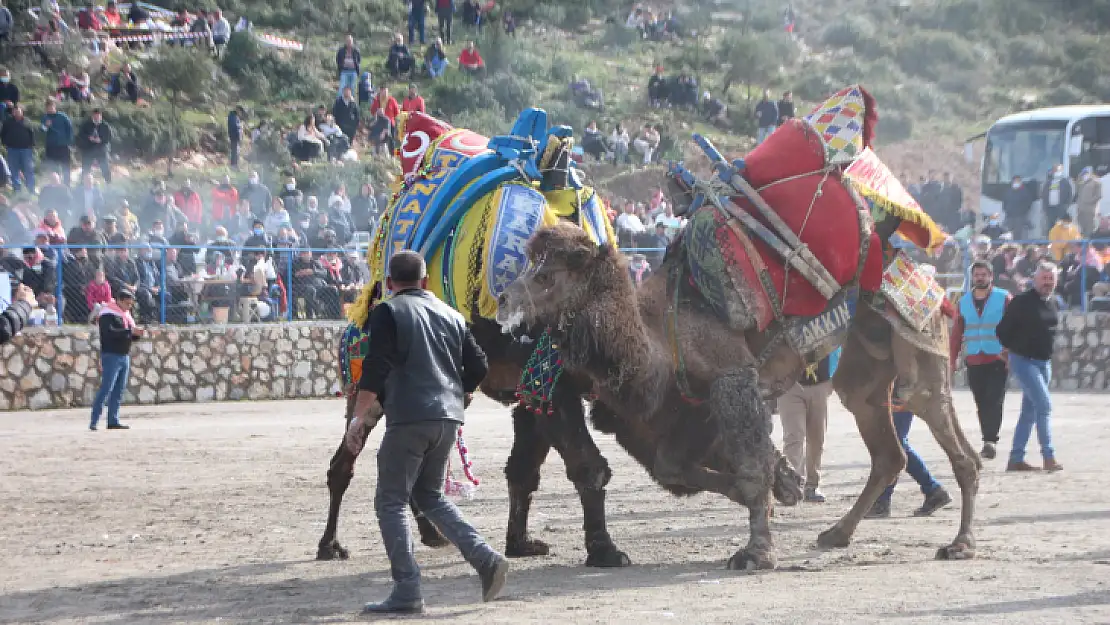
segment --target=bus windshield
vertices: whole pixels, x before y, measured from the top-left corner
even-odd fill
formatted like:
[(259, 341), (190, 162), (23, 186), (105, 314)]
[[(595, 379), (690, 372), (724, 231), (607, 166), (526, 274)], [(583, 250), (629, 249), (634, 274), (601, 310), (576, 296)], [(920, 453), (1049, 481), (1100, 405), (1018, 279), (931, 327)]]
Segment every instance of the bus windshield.
[(1063, 164), (1065, 158), (1067, 120), (1050, 120), (1046, 121), (1025, 122), (995, 126), (988, 132), (983, 173), (983, 185), (1008, 185), (1016, 175), (1024, 179), (1042, 181), (1048, 171), (1058, 164)]

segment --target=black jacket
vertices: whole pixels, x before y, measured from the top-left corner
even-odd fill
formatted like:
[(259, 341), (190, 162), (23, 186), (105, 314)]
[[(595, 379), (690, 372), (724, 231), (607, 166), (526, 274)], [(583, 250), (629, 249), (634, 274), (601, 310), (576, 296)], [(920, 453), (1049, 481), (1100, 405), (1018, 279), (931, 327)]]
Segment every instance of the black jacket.
[(350, 55), (353, 59), (354, 67), (349, 69), (344, 68), (344, 59), (346, 55), (346, 46), (344, 45), (339, 48), (336, 54), (336, 59), (337, 73), (341, 74), (344, 71), (353, 71), (357, 73), (360, 73), (361, 55), (357, 47), (352, 47)]
[(25, 267), (23, 271), (22, 283), (31, 289), (36, 296), (44, 294), (53, 295), (56, 293), (57, 281), (57, 266), (55, 262), (49, 259), (44, 257), (37, 269), (30, 267)]
[(353, 99), (349, 104), (341, 97), (335, 101), (332, 112), (338, 127), (349, 137), (353, 138), (360, 121), (360, 114), (359, 105), (357, 99)]
[[(87, 119), (80, 127), (76, 139), (77, 146), (82, 152), (86, 152), (99, 154), (108, 152), (113, 138), (113, 132), (110, 126), (104, 120), (99, 124), (95, 124), (92, 119)], [(101, 141), (97, 143), (90, 140), (94, 133), (98, 135)]]
[(1012, 353), (1034, 360), (1051, 360), (1058, 319), (1058, 311), (1055, 299), (1044, 300), (1037, 291), (1030, 289), (1014, 297), (1006, 308), (1002, 318), (996, 329), (996, 333), (1002, 345)]
[(26, 302), (20, 301), (16, 301), (0, 314), (0, 345), (8, 343), (13, 337), (19, 333), (26, 323), (29, 317), (31, 310), (31, 306)]
[(32, 149), (35, 144), (33, 130), (27, 121), (26, 117), (22, 120), (17, 120), (13, 117), (9, 117), (0, 128), (0, 141), (6, 148), (13, 149)]
[(100, 333), (101, 349), (102, 353), (108, 353), (124, 355), (128, 355), (130, 351), (132, 342), (134, 337), (131, 331), (127, 329), (122, 318), (113, 314), (101, 314), (98, 320), (98, 326)]
[(8, 101), (11, 101), (14, 106), (20, 102), (20, 92), (17, 86), (9, 82), (10, 83), (0, 83), (0, 103)]
[(359, 388), (377, 393), (385, 411), (387, 427), (423, 421), (444, 420), (462, 423), (464, 419), (464, 394), (474, 392), (488, 371), (486, 357), (460, 315), (429, 292), (419, 289), (405, 289), (373, 309), (367, 323), (370, 336), (369, 355), (365, 361)]

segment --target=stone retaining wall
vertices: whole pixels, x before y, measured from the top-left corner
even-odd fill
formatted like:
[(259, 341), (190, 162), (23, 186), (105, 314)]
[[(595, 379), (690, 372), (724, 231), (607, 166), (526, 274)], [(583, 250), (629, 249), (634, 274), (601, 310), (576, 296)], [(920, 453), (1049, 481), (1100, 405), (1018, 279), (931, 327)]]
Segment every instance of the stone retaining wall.
[[(213, 326), (151, 327), (147, 337), (137, 342), (133, 350), (132, 369), (125, 402), (144, 404), (188, 401), (253, 400), (332, 397), (340, 388), (336, 347), (346, 323), (337, 322)], [(90, 406), (99, 384), (99, 340), (94, 327), (30, 328), (8, 345), (0, 347), (0, 410), (37, 409)], [(1104, 391), (1110, 388), (1110, 313), (1063, 314), (1054, 357), (1053, 388), (1064, 390)], [(962, 371), (955, 376), (956, 386), (964, 386)]]
[[(125, 396), (125, 403), (153, 404), (179, 401), (268, 400), (291, 398), (315, 398), (333, 396), (340, 388), (336, 348), (346, 323), (316, 323), (302, 322), (281, 324), (181, 326), (149, 327), (147, 335), (133, 346), (130, 381)], [(0, 350), (0, 410), (60, 408), (91, 405), (99, 384), (99, 333), (91, 326), (29, 328)]]

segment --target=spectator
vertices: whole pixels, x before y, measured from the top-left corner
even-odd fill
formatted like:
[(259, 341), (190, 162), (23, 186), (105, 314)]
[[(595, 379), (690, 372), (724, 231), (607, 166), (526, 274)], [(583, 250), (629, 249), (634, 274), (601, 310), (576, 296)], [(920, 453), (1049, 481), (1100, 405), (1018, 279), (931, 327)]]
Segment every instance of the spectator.
[[(258, 320), (263, 321), (271, 319), (273, 314), (277, 309), (276, 302), (269, 297), (265, 256), (263, 252), (244, 252), (244, 273), (241, 279), (245, 291), (244, 295), (247, 302), (243, 321), (249, 322), (251, 314), (257, 314)], [(251, 301), (258, 302), (253, 307), (250, 303)]]
[(276, 235), (283, 224), (291, 223), (291, 218), (283, 200), (280, 198), (274, 198), (270, 212), (264, 220), (265, 232), (270, 235)]
[(380, 212), (374, 193), (373, 185), (368, 182), (361, 186), (359, 193), (351, 202), (351, 217), (353, 226), (356, 231), (372, 232)]
[(629, 155), (630, 139), (628, 134), (621, 123), (618, 122), (615, 127), (609, 138), (609, 146), (613, 154), (613, 164), (618, 164), (627, 163), (629, 159)]
[(292, 263), (292, 296), (295, 301), (303, 298), (306, 318), (315, 319), (338, 318), (338, 310), (330, 311), (325, 304), (337, 302), (338, 294), (336, 289), (327, 285), (323, 267), (313, 259), (312, 251), (308, 249), (301, 249)]
[(325, 138), (323, 134), (316, 126), (314, 115), (309, 115), (304, 118), (303, 123), (298, 127), (296, 136), (297, 140), (293, 150), (294, 158), (301, 161), (309, 161), (322, 157), (325, 153)]
[(583, 132), (582, 147), (585, 153), (592, 156), (599, 161), (603, 160), (604, 156), (608, 151), (603, 137), (597, 125), (596, 121), (591, 120)]
[(370, 72), (363, 72), (360, 80), (358, 84), (358, 93), (360, 105), (366, 105), (372, 100), (374, 92), (372, 85), (372, 76)]
[[(136, 291), (140, 285), (140, 277), (137, 265), (131, 257), (128, 248), (112, 249), (105, 262), (105, 271), (114, 297), (118, 299), (122, 290), (127, 290), (138, 295)], [(144, 299), (137, 299), (143, 307), (142, 313), (150, 314), (153, 302), (150, 298), (150, 294), (146, 291)]]
[(572, 98), (576, 105), (580, 107), (603, 111), (604, 107), (604, 98), (602, 90), (592, 88), (588, 80), (577, 75), (575, 75), (570, 85), (570, 90)]
[(346, 214), (350, 214), (352, 207), (350, 198), (348, 197), (346, 187), (344, 183), (338, 183), (328, 199), (328, 203), (329, 209), (333, 208), (336, 202), (339, 202), (341, 210)]
[(337, 124), (333, 115), (327, 113), (323, 123), (318, 127), (325, 139), (325, 145), (329, 159), (333, 161), (339, 161), (347, 152), (351, 146), (351, 141)]
[(510, 36), (515, 37), (516, 25), (516, 21), (514, 16), (511, 11), (505, 10), (502, 21), (505, 33)]
[(415, 44), (417, 32), (419, 35), (419, 40), (421, 45), (425, 45), (425, 28), (426, 6), (426, 0), (408, 0), (409, 7), (408, 20), (408, 29), (409, 41)]
[(474, 41), (470, 40), (460, 53), (458, 60), (460, 69), (475, 74), (485, 69), (484, 61), (476, 47)]
[[(85, 302), (87, 306), (87, 311), (95, 310), (98, 305), (105, 304), (113, 300), (112, 289), (107, 279), (104, 268), (97, 267), (94, 271), (92, 278), (83, 285), (83, 289), (85, 294)], [(86, 314), (83, 321), (88, 322), (88, 314)]]
[(9, 68), (0, 68), (0, 106), (0, 112), (6, 113), (10, 112), (19, 104), (20, 98), (20, 91), (16, 85), (11, 82), (11, 74)]
[(1043, 188), (1041, 199), (1046, 228), (1051, 224), (1059, 222), (1063, 215), (1067, 213), (1074, 197), (1074, 188), (1071, 182), (1064, 173), (1062, 164), (1056, 164), (1047, 176)]
[[(205, 10), (201, 9), (197, 13), (196, 17), (191, 21), (188, 32), (196, 36), (195, 41), (198, 46), (204, 44), (210, 48), (212, 40), (212, 33), (207, 14)], [(192, 41), (186, 40), (185, 46), (192, 45)]]
[(332, 112), (338, 126), (344, 135), (349, 138), (350, 142), (353, 144), (358, 131), (361, 115), (360, 108), (358, 102), (354, 99), (352, 89), (347, 87), (342, 90), (342, 95), (335, 102)]
[(120, 97), (129, 102), (134, 103), (138, 103), (140, 92), (139, 79), (129, 63), (125, 63), (120, 72), (114, 75), (109, 90), (110, 97), (116, 98)]
[(391, 138), (396, 118), (400, 112), (400, 108), (387, 87), (383, 87), (378, 90), (377, 95), (371, 104), (370, 111), (371, 115), (375, 115), (380, 111), (388, 121), (390, 136)]
[(631, 202), (627, 202), (621, 215), (617, 217), (614, 225), (620, 243), (620, 247), (635, 247), (635, 241), (638, 236), (646, 230), (645, 226), (640, 219), (635, 213), (635, 205)]
[(95, 216), (89, 215), (82, 215), (80, 218), (80, 225), (71, 229), (67, 237), (67, 241), (70, 246), (95, 246), (96, 249), (89, 250), (89, 254), (94, 262), (98, 262), (103, 252), (102, 247), (108, 243), (102, 233), (96, 229), (96, 220)]
[(109, 0), (103, 13), (104, 20), (107, 27), (112, 28), (119, 28), (123, 22), (123, 18), (119, 11), (118, 6), (115, 0)]
[(658, 132), (648, 124), (645, 123), (640, 133), (634, 141), (632, 145), (636, 152), (642, 155), (644, 165), (650, 164), (654, 152), (659, 146), (660, 137)]
[[(0, 0), (0, 45), (5, 45), (10, 44), (12, 28), (14, 24), (14, 19), (10, 10)], [(19, 330), (17, 329), (13, 334)]]
[(34, 131), (25, 119), (22, 107), (17, 105), (11, 110), (11, 114), (0, 126), (0, 141), (7, 149), (7, 155), (12, 173), (11, 180), (14, 191), (19, 192), (25, 185), (29, 194), (36, 193), (34, 169)]
[(666, 251), (673, 239), (668, 235), (666, 224), (656, 222), (653, 233), (648, 234), (646, 230), (633, 238), (633, 247), (641, 247), (652, 248), (649, 258), (653, 269), (660, 269)]
[(480, 31), (482, 23), (482, 10), (477, 0), (464, 0), (463, 9), (463, 25), (470, 27), (474, 27)]
[(437, 38), (435, 42), (426, 49), (424, 57), (424, 68), (431, 78), (436, 78), (443, 74), (449, 63), (448, 59), (442, 38)]
[(712, 123), (727, 124), (728, 120), (727, 113), (727, 108), (723, 101), (718, 98), (714, 98), (709, 91), (704, 91), (702, 98), (702, 112), (705, 119)]
[[(95, 304), (91, 304), (86, 296), (89, 283), (93, 281), (99, 267), (90, 260), (87, 248), (73, 248), (63, 256), (63, 293), (67, 294), (65, 304), (63, 308), (63, 322), (68, 323), (84, 324), (88, 322), (88, 317)], [(107, 291), (106, 297), (110, 299), (110, 288), (101, 272), (105, 291)]]
[(795, 106), (793, 100), (791, 91), (785, 91), (777, 105), (778, 119), (778, 125), (780, 126), (786, 122), (786, 121), (795, 117)]
[(325, 283), (336, 289), (337, 301), (328, 304), (330, 310), (341, 312), (344, 304), (350, 304), (354, 302), (361, 289), (359, 285), (359, 277), (356, 269), (349, 263), (344, 262), (336, 251), (329, 251), (323, 255), (319, 261), (326, 273)]
[(127, 199), (123, 199), (120, 203), (116, 211), (116, 215), (120, 229), (128, 242), (138, 241), (141, 232), (139, 226), (137, 216), (130, 211), (130, 205)]
[(225, 175), (223, 179), (219, 185), (213, 188), (212, 193), (211, 215), (213, 224), (221, 224), (233, 214), (239, 202), (239, 193), (231, 183), (231, 179), (229, 175)]
[(229, 22), (223, 15), (221, 10), (218, 9), (213, 12), (213, 21), (211, 26), (212, 42), (216, 52), (217, 57), (222, 56), (222, 52), (224, 48), (229, 42), (232, 30)]
[(654, 108), (659, 108), (668, 102), (669, 97), (667, 80), (664, 75), (664, 70), (663, 66), (656, 66), (653, 75), (649, 78), (648, 85), (648, 97), (650, 106)]
[(770, 90), (764, 90), (763, 96), (759, 103), (755, 106), (755, 114), (758, 126), (757, 145), (762, 143), (766, 138), (770, 136), (778, 125), (779, 115), (778, 108), (774, 101), (770, 100)]
[(249, 201), (240, 198), (236, 206), (232, 207), (228, 215), (220, 223), (230, 234), (233, 239), (241, 243), (251, 235), (252, 225), (253, 218), (250, 211)]
[(361, 62), (361, 54), (359, 49), (355, 46), (353, 36), (347, 35), (343, 46), (338, 49), (336, 56), (336, 63), (339, 81), (338, 97), (341, 97), (346, 88), (354, 89), (360, 72)]
[(39, 247), (28, 247), (23, 249), (23, 255), (24, 265), (21, 282), (31, 289), (39, 306), (48, 310), (47, 316), (51, 315), (50, 309), (54, 309), (58, 304), (56, 300), (57, 282), (56, 284), (57, 272), (56, 263), (45, 257)]
[[(250, 236), (244, 241), (243, 246), (246, 249), (256, 248), (266, 250), (267, 256), (274, 246), (274, 239), (266, 231), (265, 224), (263, 220), (256, 219), (252, 221)], [(279, 233), (282, 228), (287, 227), (287, 223), (279, 227)]]
[(1080, 173), (1076, 194), (1077, 214), (1078, 225), (1083, 235), (1088, 237), (1095, 231), (1099, 205), (1102, 198), (1102, 179), (1093, 175), (1093, 167), (1087, 166)]
[(327, 213), (330, 226), (335, 235), (335, 243), (340, 246), (346, 245), (351, 241), (354, 230), (354, 226), (351, 217), (351, 207), (350, 202), (333, 195), (329, 200), (329, 212)]
[(195, 224), (199, 225), (203, 223), (203, 203), (200, 197), (193, 188), (192, 183), (190, 179), (186, 179), (182, 188), (174, 194), (174, 202), (176, 207), (184, 213), (189, 222)]
[(256, 217), (262, 217), (268, 212), (272, 204), (272, 195), (268, 188), (264, 185), (260, 184), (260, 178), (258, 172), (251, 172), (248, 179), (248, 183), (240, 192), (240, 197), (247, 200), (250, 206), (250, 212)]
[(91, 173), (83, 175), (82, 185), (75, 190), (72, 196), (76, 213), (81, 215), (102, 216), (104, 212), (105, 205), (103, 195), (101, 190), (94, 180)]
[(671, 90), (670, 96), (670, 100), (673, 105), (683, 107), (688, 107), (692, 110), (696, 110), (698, 105), (698, 83), (696, 78), (687, 71), (682, 71), (676, 81), (675, 88)]
[(210, 265), (215, 264), (215, 253), (222, 253), (225, 258), (229, 258), (233, 256), (235, 251), (235, 243), (230, 238), (227, 230), (222, 227), (216, 227), (214, 231), (214, 238), (206, 243), (205, 264)]
[(1048, 238), (1051, 242), (1050, 247), (1051, 253), (1057, 262), (1062, 261), (1069, 247), (1070, 242), (1080, 240), (1082, 237), (1080, 232), (1073, 222), (1071, 216), (1065, 212), (1059, 216), (1056, 223), (1048, 233)]
[(68, 115), (57, 110), (56, 99), (48, 98), (46, 105), (46, 111), (41, 123), (42, 130), (45, 134), (45, 151), (44, 160), (59, 169), (66, 187), (70, 186), (72, 161), (71, 147), (74, 139), (74, 131), (72, 123)]
[(110, 184), (112, 180), (110, 161), (111, 144), (113, 139), (113, 130), (104, 120), (100, 108), (94, 108), (89, 119), (84, 122), (78, 131), (77, 144), (82, 156), (82, 176), (91, 174), (91, 167), (94, 162), (98, 163), (105, 182)]
[(1032, 186), (1026, 185), (1020, 176), (1014, 176), (1010, 187), (1006, 192), (1003, 198), (1003, 210), (1007, 227), (1012, 232), (1015, 239), (1020, 240), (1025, 238), (1031, 225), (1030, 218), (1031, 208), (1036, 196)]
[(147, 23), (150, 19), (149, 13), (138, 3), (131, 3), (127, 20), (129, 24), (138, 26)]
[(439, 38), (449, 44), (452, 42), (452, 30), (453, 14), (455, 10), (455, 4), (454, 0), (435, 0), (438, 25)]
[(395, 80), (402, 76), (406, 76), (410, 78), (414, 67), (414, 61), (412, 55), (407, 46), (405, 46), (402, 33), (396, 33), (394, 37), (394, 42), (389, 50), (386, 63), (387, 68)]
[(655, 217), (654, 222), (656, 226), (663, 226), (666, 234), (669, 240), (673, 240), (684, 227), (686, 222), (684, 218), (676, 216), (670, 203), (662, 202), (662, 212)]
[(50, 176), (50, 182), (40, 189), (39, 206), (45, 210), (52, 210), (65, 217), (66, 221), (72, 223), (69, 218), (73, 207), (73, 202), (70, 190), (67, 185), (63, 185), (61, 175), (57, 172), (52, 172)]
[(149, 306), (139, 311), (143, 318), (152, 323), (160, 322), (161, 274), (159, 264), (154, 258), (154, 253), (151, 245), (143, 245), (138, 250), (139, 258), (135, 263), (139, 276), (139, 291), (143, 293), (141, 297), (136, 293), (139, 303), (145, 300), (149, 301)]
[[(1002, 218), (997, 214), (993, 214), (987, 217), (986, 224), (981, 233), (989, 238), (993, 241), (999, 240), (1006, 231), (1003, 226)], [(942, 227), (949, 229), (949, 226), (942, 224)]]
[(243, 119), (245, 115), (244, 110), (242, 106), (237, 106), (228, 114), (227, 128), (229, 143), (229, 163), (232, 169), (238, 170), (239, 164), (239, 159), (240, 145), (243, 138)]
[(65, 232), (56, 210), (52, 209), (46, 209), (43, 218), (37, 229), (46, 234), (48, 245), (64, 245), (66, 242)]
[(644, 254), (640, 253), (633, 253), (629, 265), (629, 273), (632, 278), (634, 283), (638, 286), (645, 280), (651, 276), (653, 272), (650, 264)]
[(402, 111), (407, 112), (425, 112), (425, 102), (422, 96), (420, 96), (414, 83), (410, 83), (408, 87), (408, 91), (406, 96), (403, 101), (402, 107)]
[(322, 104), (316, 108), (313, 114), (313, 118), (317, 128), (319, 128), (326, 121), (327, 111), (326, 107)]
[(290, 176), (287, 180), (282, 191), (279, 196), (281, 200), (283, 208), (287, 210), (292, 214), (300, 212), (304, 203), (305, 197), (302, 191), (297, 188), (297, 182), (295, 177)]
[(317, 212), (315, 216), (315, 222), (307, 233), (309, 245), (316, 251), (333, 248), (337, 243), (337, 236), (327, 212)]

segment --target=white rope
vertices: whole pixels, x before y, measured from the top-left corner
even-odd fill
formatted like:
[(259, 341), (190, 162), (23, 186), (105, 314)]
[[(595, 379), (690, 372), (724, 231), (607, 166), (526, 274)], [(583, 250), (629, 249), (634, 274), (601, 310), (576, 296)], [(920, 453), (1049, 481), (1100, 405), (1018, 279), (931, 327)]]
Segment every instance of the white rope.
[[(823, 194), (823, 187), (829, 177), (831, 170), (826, 169), (811, 200), (802, 224), (797, 232), (797, 236), (800, 242), (817, 199)], [(792, 258), (798, 256), (803, 249), (808, 250), (808, 244), (803, 242), (796, 248), (792, 249), (790, 256), (784, 264), (783, 293), (782, 292), (780, 307), (784, 308), (786, 300), (789, 282), (789, 274)], [(768, 185), (762, 188), (766, 188), (772, 185)], [(796, 176), (793, 178), (798, 178), (802, 176)]]

